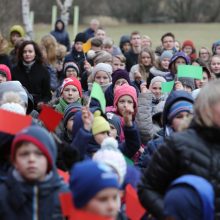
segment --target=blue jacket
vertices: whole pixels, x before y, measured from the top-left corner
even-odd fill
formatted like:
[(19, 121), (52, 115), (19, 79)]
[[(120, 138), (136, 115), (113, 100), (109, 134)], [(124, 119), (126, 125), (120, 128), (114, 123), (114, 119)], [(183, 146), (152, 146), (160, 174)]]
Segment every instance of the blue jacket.
[(68, 187), (61, 179), (56, 172), (51, 172), (47, 177), (45, 181), (32, 184), (25, 182), (19, 174), (14, 170), (8, 177), (0, 186), (0, 220), (29, 220), (33, 219), (48, 220), (62, 220), (63, 218), (61, 213), (60, 204), (58, 196), (58, 193), (68, 191)]

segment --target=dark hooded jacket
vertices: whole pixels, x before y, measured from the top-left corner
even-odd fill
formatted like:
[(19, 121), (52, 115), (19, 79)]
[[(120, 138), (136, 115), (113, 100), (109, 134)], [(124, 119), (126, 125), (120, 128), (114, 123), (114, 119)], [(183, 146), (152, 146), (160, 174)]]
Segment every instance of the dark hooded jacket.
[[(70, 49), (70, 41), (68, 33), (65, 29), (65, 25), (63, 21), (60, 19), (58, 19), (55, 24), (55, 29), (49, 33), (52, 35), (56, 38), (57, 42), (65, 46), (66, 46), (68, 52)], [(63, 29), (59, 30), (57, 27), (57, 23), (60, 22), (63, 24)]]

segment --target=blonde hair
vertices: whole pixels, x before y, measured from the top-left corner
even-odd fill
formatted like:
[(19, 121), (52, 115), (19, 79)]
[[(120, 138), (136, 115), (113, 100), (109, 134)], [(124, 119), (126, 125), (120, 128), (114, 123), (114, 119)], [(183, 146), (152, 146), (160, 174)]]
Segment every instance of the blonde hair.
[(197, 98), (196, 99), (194, 106), (194, 111), (195, 117), (194, 115), (195, 120), (200, 126), (204, 126), (209, 127), (215, 126), (215, 122), (213, 120), (212, 107), (216, 104), (220, 102), (220, 79), (215, 79), (215, 80), (208, 82), (201, 90)]
[(119, 60), (121, 61), (119, 62), (126, 63), (126, 59), (124, 55), (120, 54), (118, 55), (116, 55), (112, 57), (114, 59), (115, 58)]
[(57, 57), (56, 56), (56, 52), (57, 42), (54, 36), (53, 36), (49, 34), (44, 36), (41, 39), (41, 44), (44, 48), (45, 46), (47, 56), (47, 60), (49, 63), (50, 64), (55, 65)]

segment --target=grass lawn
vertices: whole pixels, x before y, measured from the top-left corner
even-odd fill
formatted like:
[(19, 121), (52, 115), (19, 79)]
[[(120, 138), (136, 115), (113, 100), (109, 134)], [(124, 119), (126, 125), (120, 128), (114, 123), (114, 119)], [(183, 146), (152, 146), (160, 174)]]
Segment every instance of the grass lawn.
[[(161, 24), (157, 23), (155, 24), (122, 24), (115, 26), (109, 26), (105, 27), (108, 36), (112, 37), (117, 45), (121, 36), (125, 34), (129, 34), (135, 30), (139, 31), (142, 35), (147, 35), (152, 38), (154, 48), (160, 44), (160, 39), (163, 34), (167, 32), (171, 32), (175, 34), (177, 40), (181, 42), (188, 39), (192, 40), (195, 44), (196, 48), (198, 49), (202, 46), (208, 47), (210, 49), (213, 42), (219, 40), (220, 40), (220, 36), (219, 31), (220, 23), (189, 23)], [(35, 38), (38, 42), (41, 37), (45, 34), (49, 33), (51, 29), (51, 25), (39, 24), (34, 25), (35, 33)], [(72, 41), (74, 39), (73, 32), (73, 28), (69, 26), (68, 30)], [(85, 30), (86, 26), (79, 25), (79, 32)]]

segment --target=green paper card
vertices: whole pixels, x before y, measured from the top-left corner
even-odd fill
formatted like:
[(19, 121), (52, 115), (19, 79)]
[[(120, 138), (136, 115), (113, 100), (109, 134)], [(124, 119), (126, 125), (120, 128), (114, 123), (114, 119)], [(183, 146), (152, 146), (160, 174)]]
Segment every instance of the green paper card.
[(203, 71), (201, 66), (187, 65), (178, 65), (177, 70), (177, 76), (180, 77), (188, 77), (196, 79), (202, 79), (203, 77)]
[(91, 97), (92, 98), (94, 98), (98, 100), (100, 104), (101, 108), (103, 112), (104, 113), (105, 113), (106, 103), (105, 96), (101, 87), (98, 83), (94, 82), (92, 86)]
[(175, 81), (170, 81), (168, 82), (162, 82), (162, 86), (161, 84), (162, 88), (162, 93), (168, 93), (172, 91), (173, 90), (174, 82)]

